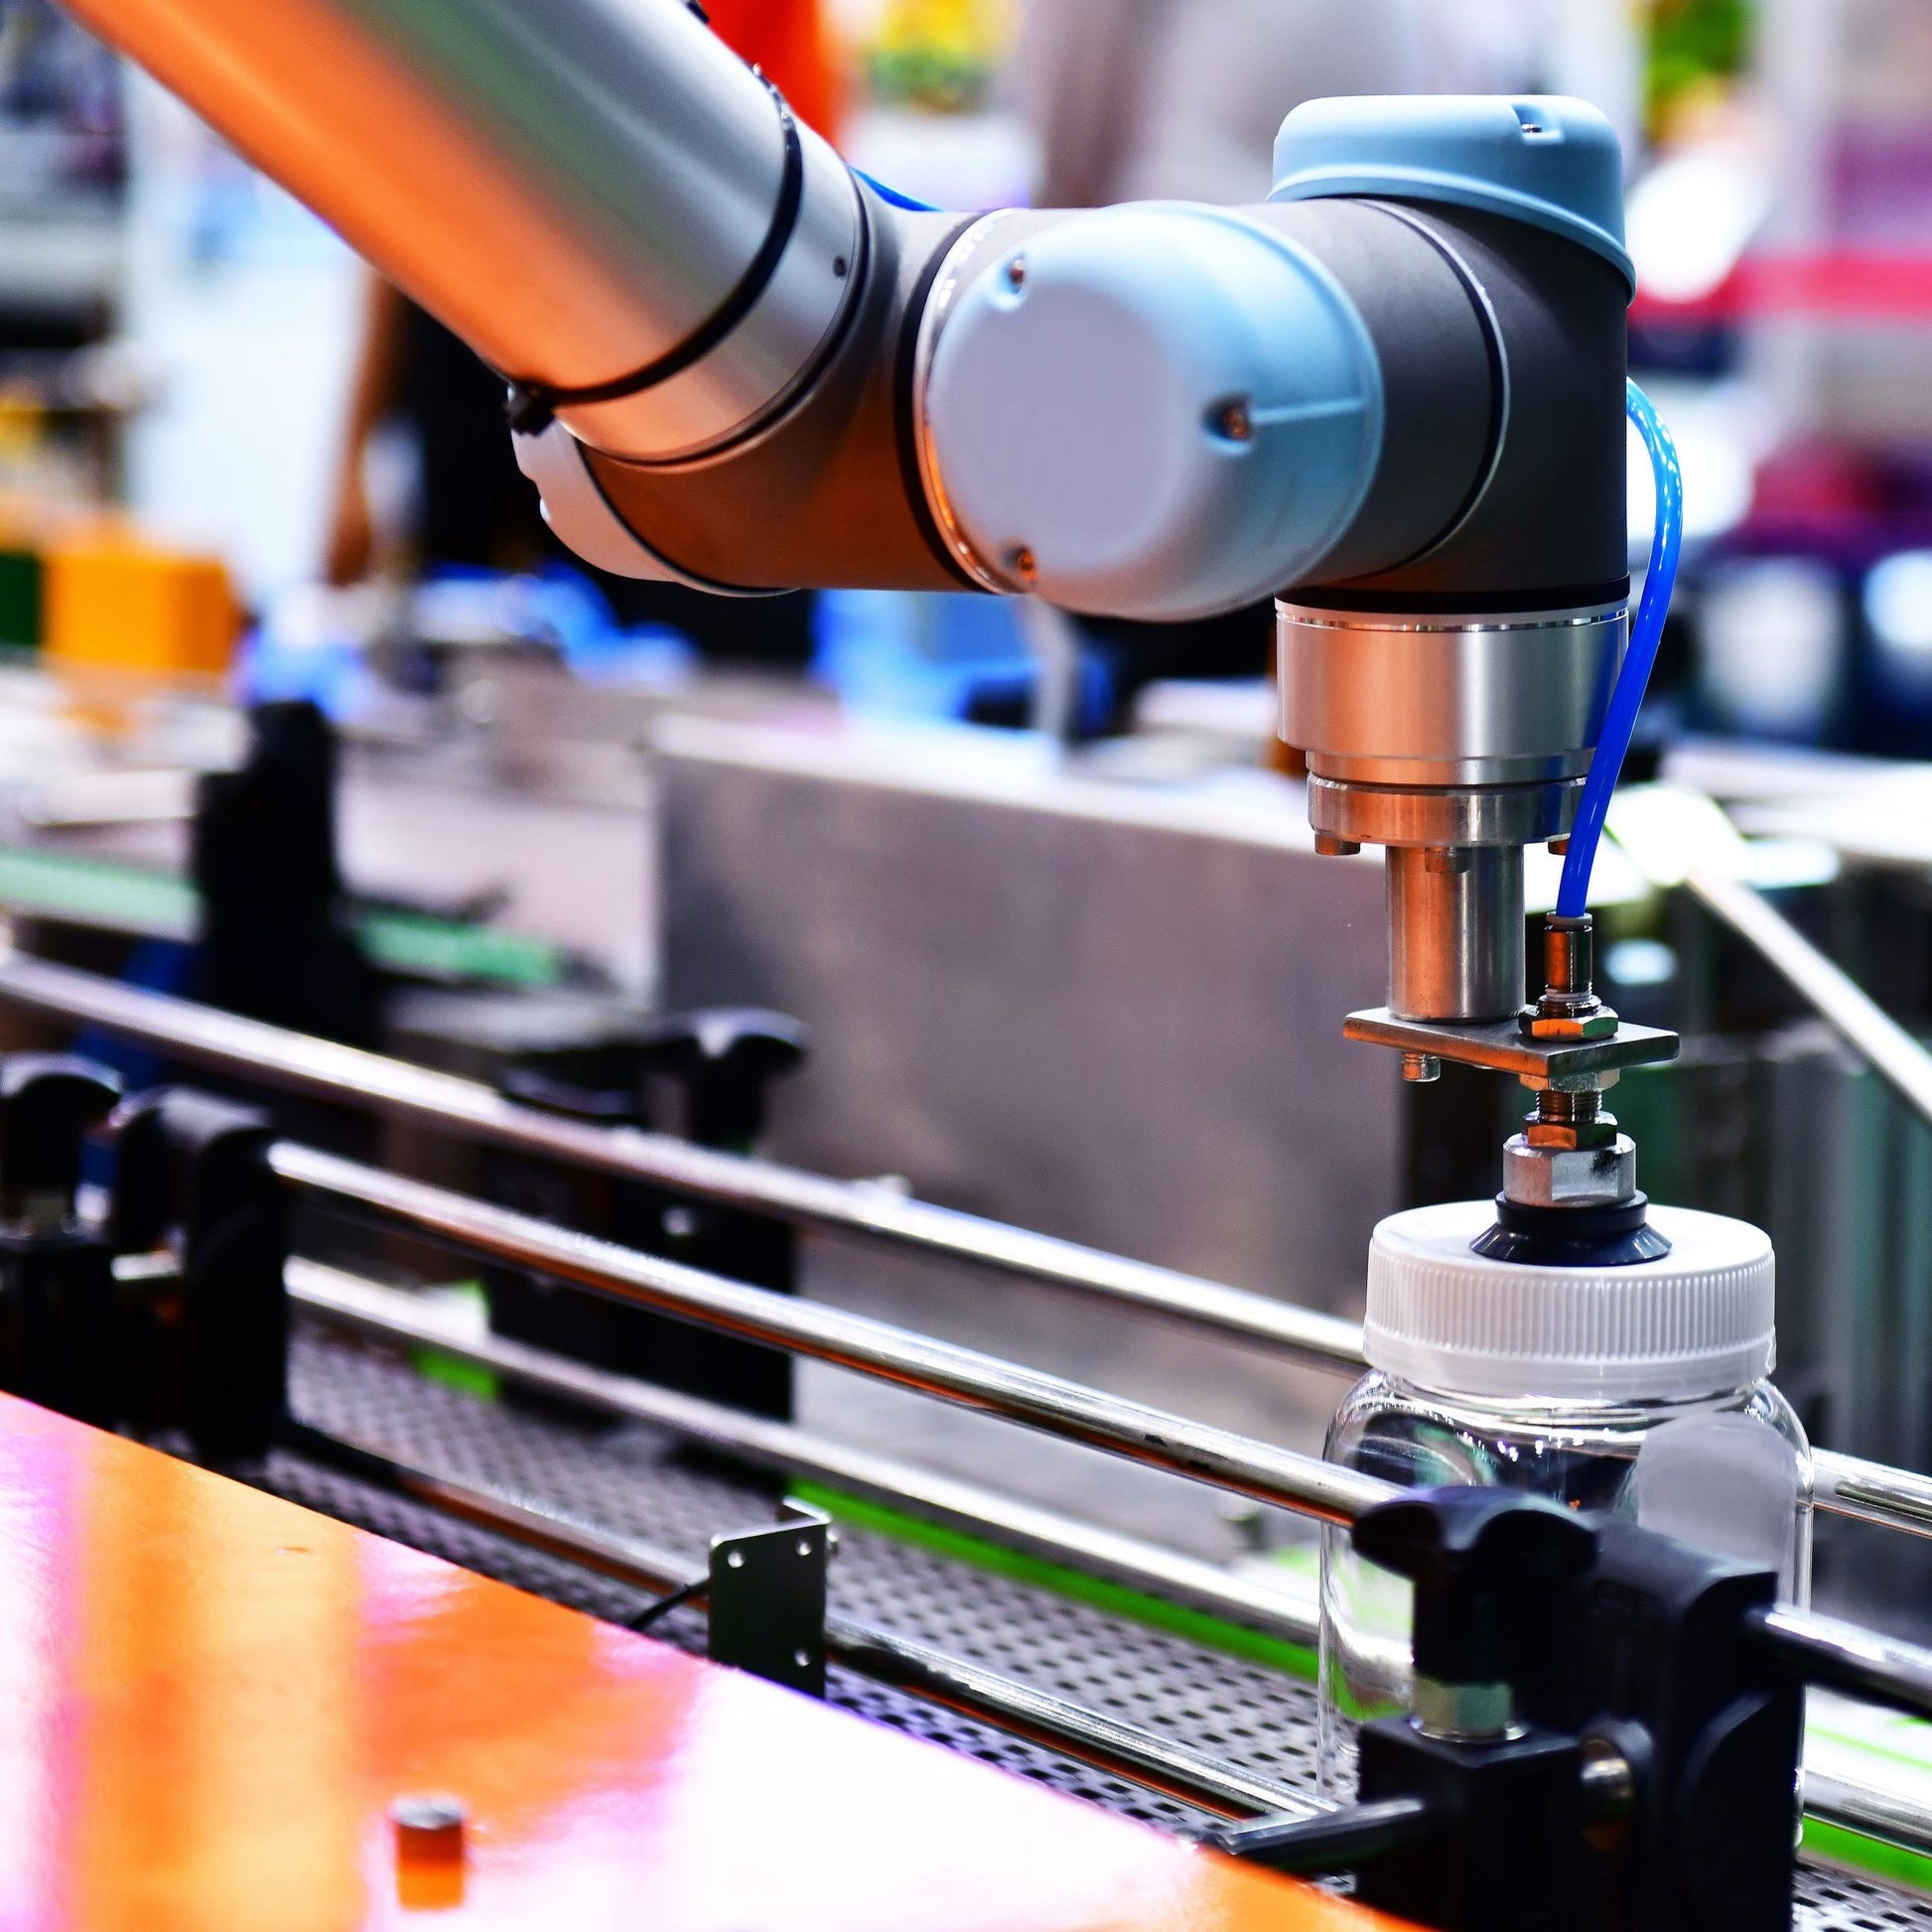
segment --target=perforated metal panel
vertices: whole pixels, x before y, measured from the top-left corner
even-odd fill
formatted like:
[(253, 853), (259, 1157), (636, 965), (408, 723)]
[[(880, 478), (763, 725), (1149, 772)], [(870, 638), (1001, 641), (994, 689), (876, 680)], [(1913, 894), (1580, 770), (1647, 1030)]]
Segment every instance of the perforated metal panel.
[[(1142, 1725), (1288, 1785), (1311, 1788), (1314, 1774), (1314, 1700), (1311, 1687), (1264, 1668), (878, 1534), (844, 1528), (829, 1589), (834, 1608)], [(428, 1469), (522, 1492), (574, 1518), (640, 1539), (701, 1567), (713, 1533), (769, 1520), (777, 1488), (682, 1454), (675, 1443), (651, 1430), (486, 1403), (424, 1379), (395, 1356), (313, 1329), (300, 1333), (292, 1353), (292, 1407), (303, 1422)], [(292, 1499), (601, 1617), (623, 1620), (648, 1600), (638, 1591), (283, 1453), (272, 1459), (267, 1482)], [(828, 1695), (839, 1706), (1141, 1820), (1171, 1827), (1199, 1820), (1201, 1813), (836, 1667)], [(1793, 1924), (1804, 1932), (1932, 1932), (1932, 1901), (1809, 1864), (1802, 1870)], [(655, 1633), (694, 1651), (705, 1644), (701, 1611), (670, 1615)]]

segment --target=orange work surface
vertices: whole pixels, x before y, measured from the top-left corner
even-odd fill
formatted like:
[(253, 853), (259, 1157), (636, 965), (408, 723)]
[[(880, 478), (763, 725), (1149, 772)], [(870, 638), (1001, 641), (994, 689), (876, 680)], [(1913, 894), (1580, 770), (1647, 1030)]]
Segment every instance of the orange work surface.
[[(1309, 1888), (1237, 1865), (966, 1759), (614, 1628), (11, 1399), (0, 1398), (0, 1928), (13, 1932), (313, 1932), (406, 1925), (571, 1932), (1366, 1932), (1388, 1922)], [(399, 1797), (453, 1793), (469, 1814), (462, 1861), (399, 1859), (388, 1809)]]

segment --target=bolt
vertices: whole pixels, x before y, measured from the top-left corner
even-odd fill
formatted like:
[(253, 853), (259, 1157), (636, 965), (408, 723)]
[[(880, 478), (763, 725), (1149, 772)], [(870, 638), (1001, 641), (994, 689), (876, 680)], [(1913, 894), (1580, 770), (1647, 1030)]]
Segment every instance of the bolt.
[(1037, 573), (1036, 557), (1030, 547), (1021, 544), (1009, 551), (1007, 559), (1009, 569), (1012, 575), (1022, 582), (1030, 585), (1035, 581)]
[(1443, 1069), (1441, 1057), (1424, 1051), (1404, 1050), (1401, 1054), (1401, 1072), (1405, 1082), (1416, 1084), (1433, 1083), (1441, 1078)]
[(1017, 291), (1025, 286), (1028, 272), (1025, 257), (1016, 255), (1007, 263), (1005, 271), (1006, 280), (1011, 288)]
[(1570, 847), (1570, 837), (1565, 837), (1553, 839), (1548, 842), (1548, 851), (1555, 856), (1562, 857), (1568, 854)]
[(1424, 867), (1426, 872), (1433, 875), (1453, 876), (1465, 873), (1470, 869), (1471, 860), (1468, 849), (1457, 847), (1432, 847), (1425, 850)]
[(1314, 850), (1318, 856), (1355, 856), (1362, 850), (1361, 842), (1327, 833), (1317, 832), (1314, 837)]

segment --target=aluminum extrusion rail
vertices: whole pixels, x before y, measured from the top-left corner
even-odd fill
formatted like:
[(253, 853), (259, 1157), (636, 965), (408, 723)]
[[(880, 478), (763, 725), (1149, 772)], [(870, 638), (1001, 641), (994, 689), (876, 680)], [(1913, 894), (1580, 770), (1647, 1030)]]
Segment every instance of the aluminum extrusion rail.
[(1315, 1644), (1317, 1619), (1314, 1601), (1264, 1586), (1197, 1559), (835, 1440), (592, 1366), (494, 1334), (459, 1329), (411, 1295), (300, 1257), (287, 1263), (286, 1283), (293, 1304), (311, 1317), (361, 1336), (433, 1350), (523, 1385), (669, 1431), (780, 1474), (821, 1479), (915, 1515), (1303, 1646)]
[(591, 1127), (518, 1105), (481, 1082), (300, 1034), (10, 951), (0, 953), (0, 1002), (137, 1040), (178, 1059), (289, 1092), (443, 1130), (468, 1139), (676, 1189), (720, 1204), (772, 1215), (801, 1225), (871, 1237), (1031, 1279), (1349, 1373), (1364, 1368), (1359, 1327), (1343, 1319), (1207, 1280), (906, 1197), (878, 1182), (844, 1181), (635, 1129)]
[(279, 1141), (268, 1152), (270, 1167), (291, 1188), (389, 1216), (431, 1236), (735, 1336), (798, 1353), (1325, 1521), (1347, 1526), (1374, 1505), (1404, 1492), (1379, 1479), (864, 1316), (736, 1283), (568, 1230), (429, 1184), (393, 1175), (296, 1144)]
[[(1310, 1815), (1318, 1808), (1308, 1796), (1158, 1736), (1142, 1728), (834, 1611), (824, 1623), (827, 1657), (869, 1678), (909, 1690), (961, 1713), (1161, 1793), (1230, 1817), (1281, 1811)], [(471, 1481), (435, 1474), (297, 1423), (286, 1439), (292, 1450), (376, 1482), (459, 1519), (651, 1593), (687, 1588), (705, 1578), (678, 1556), (560, 1515), (531, 1501)]]

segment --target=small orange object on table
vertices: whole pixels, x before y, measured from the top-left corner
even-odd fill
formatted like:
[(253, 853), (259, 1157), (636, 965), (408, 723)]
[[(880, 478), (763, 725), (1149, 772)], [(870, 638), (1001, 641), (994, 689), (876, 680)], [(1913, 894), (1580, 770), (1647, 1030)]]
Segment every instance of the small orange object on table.
[(624, 1932), (1367, 1932), (1390, 1922), (1308, 1887), (1221, 1859), (965, 1758), (607, 1625), (10, 1398), (0, 1400), (0, 1926), (11, 1932), (327, 1932), (402, 1925)]

